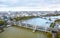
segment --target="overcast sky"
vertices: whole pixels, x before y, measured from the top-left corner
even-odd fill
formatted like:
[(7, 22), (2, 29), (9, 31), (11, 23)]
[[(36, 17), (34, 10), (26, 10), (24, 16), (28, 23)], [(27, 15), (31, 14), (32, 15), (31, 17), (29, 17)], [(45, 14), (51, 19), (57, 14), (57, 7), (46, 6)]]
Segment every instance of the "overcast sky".
[(60, 10), (60, 0), (0, 0), (0, 10), (16, 10), (14, 11), (18, 10), (16, 11), (21, 10)]

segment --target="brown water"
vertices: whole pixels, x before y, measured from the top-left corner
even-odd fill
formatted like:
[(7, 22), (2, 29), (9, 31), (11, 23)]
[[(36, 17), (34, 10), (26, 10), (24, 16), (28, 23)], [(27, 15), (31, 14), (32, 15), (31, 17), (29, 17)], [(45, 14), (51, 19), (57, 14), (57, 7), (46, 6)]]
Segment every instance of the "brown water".
[(17, 27), (13, 26), (15, 27), (10, 27), (6, 29), (5, 30), (4, 32), (0, 33), (0, 38), (47, 38), (46, 34), (42, 32), (38, 31), (37, 32), (33, 32), (31, 31), (33, 30), (24, 28), (18, 27)]

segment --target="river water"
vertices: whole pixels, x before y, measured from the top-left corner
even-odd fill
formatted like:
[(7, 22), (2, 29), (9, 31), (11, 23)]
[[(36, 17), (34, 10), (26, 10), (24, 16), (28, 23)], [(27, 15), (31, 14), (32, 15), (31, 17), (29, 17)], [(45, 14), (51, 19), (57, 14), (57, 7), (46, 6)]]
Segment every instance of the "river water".
[(18, 27), (10, 27), (8, 28), (4, 31), (5, 32), (0, 33), (0, 38), (47, 38), (47, 35), (43, 32), (38, 32), (40, 31), (34, 32), (31, 31), (33, 30), (24, 28)]
[(30, 24), (36, 26), (34, 25), (38, 26), (49, 27), (50, 27), (50, 25), (52, 21), (48, 20), (49, 19), (38, 18), (34, 18), (32, 19), (26, 20), (21, 23), (23, 23)]
[[(37, 31), (33, 33), (31, 29), (29, 29), (18, 27), (14, 26), (12, 27), (6, 28), (4, 32), (0, 33), (0, 38), (47, 38), (47, 37), (46, 33), (38, 31)], [(38, 18), (32, 18), (34, 19), (25, 20), (24, 23), (35, 25), (39, 25), (43, 26), (48, 27), (50, 26), (51, 21), (50, 21), (46, 19)], [(60, 18), (59, 16), (58, 18)], [(47, 17), (46, 16), (46, 18), (47, 18)], [(50, 18), (51, 18), (51, 17), (50, 16)], [(46, 25), (47, 26), (45, 26), (45, 25)]]

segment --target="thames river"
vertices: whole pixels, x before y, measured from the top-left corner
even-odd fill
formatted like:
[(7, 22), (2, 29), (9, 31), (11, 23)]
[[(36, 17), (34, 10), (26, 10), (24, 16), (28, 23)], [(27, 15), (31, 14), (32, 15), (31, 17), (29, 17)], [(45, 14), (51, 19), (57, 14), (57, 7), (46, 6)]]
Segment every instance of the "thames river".
[(18, 27), (12, 26), (14, 27), (5, 28), (5, 31), (1, 33), (0, 34), (0, 38), (47, 38), (47, 35), (43, 32), (38, 31), (34, 32), (33, 33), (31, 29), (29, 29)]

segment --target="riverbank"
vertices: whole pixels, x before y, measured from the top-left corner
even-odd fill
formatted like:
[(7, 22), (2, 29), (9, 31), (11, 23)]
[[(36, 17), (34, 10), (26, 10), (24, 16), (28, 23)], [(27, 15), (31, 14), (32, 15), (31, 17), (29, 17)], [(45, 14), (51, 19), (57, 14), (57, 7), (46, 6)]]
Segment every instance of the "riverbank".
[(32, 18), (36, 18), (38, 16), (23, 16), (25, 17), (20, 17), (10, 18), (10, 20), (14, 20), (18, 21), (23, 20), (27, 20)]

